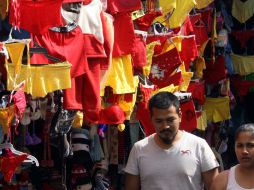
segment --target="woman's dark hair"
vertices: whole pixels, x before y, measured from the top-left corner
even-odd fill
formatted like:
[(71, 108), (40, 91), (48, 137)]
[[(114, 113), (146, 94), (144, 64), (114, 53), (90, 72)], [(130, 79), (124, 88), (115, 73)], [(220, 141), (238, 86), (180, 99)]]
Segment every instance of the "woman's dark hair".
[(180, 103), (177, 97), (173, 93), (167, 92), (159, 92), (150, 98), (149, 103), (149, 109), (151, 116), (152, 114), (152, 108), (162, 109), (166, 109), (172, 106), (174, 106), (176, 108), (176, 112), (179, 113), (179, 111)]
[(235, 133), (235, 140), (236, 140), (241, 132), (250, 132), (254, 137), (254, 123), (247, 123), (249, 124), (244, 124), (242, 125), (238, 128), (237, 129)]

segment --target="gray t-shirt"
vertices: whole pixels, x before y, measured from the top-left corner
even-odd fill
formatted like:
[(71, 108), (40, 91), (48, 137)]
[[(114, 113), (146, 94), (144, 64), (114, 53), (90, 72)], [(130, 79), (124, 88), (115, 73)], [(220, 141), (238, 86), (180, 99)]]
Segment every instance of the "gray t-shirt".
[(154, 134), (149, 136), (138, 142), (134, 145), (129, 156), (128, 162), (124, 171), (133, 175), (139, 175), (141, 182), (141, 190), (200, 190), (204, 187), (202, 180), (201, 173), (215, 168), (219, 165), (211, 149), (204, 139), (183, 131), (183, 135), (177, 143), (167, 150), (161, 148), (154, 142)]

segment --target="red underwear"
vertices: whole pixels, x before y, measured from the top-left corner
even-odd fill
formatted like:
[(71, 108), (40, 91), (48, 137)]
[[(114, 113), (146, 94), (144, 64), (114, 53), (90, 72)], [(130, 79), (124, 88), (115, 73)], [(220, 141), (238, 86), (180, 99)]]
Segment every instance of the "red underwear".
[(132, 12), (136, 10), (140, 10), (141, 8), (141, 1), (139, 0), (107, 0), (107, 11), (108, 11), (112, 14), (126, 12)]
[(192, 93), (192, 98), (196, 100), (197, 100), (199, 105), (203, 105), (205, 102), (205, 86), (203, 82), (191, 82), (188, 87), (187, 91)]
[(197, 128), (197, 119), (194, 104), (192, 100), (186, 102), (184, 102), (180, 104), (180, 106), (182, 114), (182, 119), (180, 125), (180, 129), (183, 130), (188, 131), (186, 132), (191, 132)]
[(132, 55), (132, 62), (135, 69), (143, 70), (142, 69), (142, 67), (146, 65), (147, 64), (146, 59), (146, 44), (142, 35), (135, 35), (135, 46), (131, 55)]

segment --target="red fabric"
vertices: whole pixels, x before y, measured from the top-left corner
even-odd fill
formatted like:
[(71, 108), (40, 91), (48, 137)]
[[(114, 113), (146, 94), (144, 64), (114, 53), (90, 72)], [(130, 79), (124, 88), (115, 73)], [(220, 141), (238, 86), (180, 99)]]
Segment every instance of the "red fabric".
[(230, 79), (231, 82), (233, 87), (236, 89), (236, 92), (238, 96), (243, 96), (247, 95), (247, 92), (248, 94), (250, 88), (253, 87), (254, 87), (254, 81), (250, 81), (244, 80), (238, 75), (233, 75), (235, 76), (231, 76)]
[(180, 129), (183, 130), (188, 131), (186, 132), (191, 132), (197, 128), (197, 118), (193, 101), (191, 99), (190, 101), (184, 102), (180, 104), (180, 106), (182, 114), (182, 119), (180, 125)]
[[(86, 56), (85, 51), (85, 45), (86, 45), (83, 40), (83, 35), (81, 30), (79, 26), (73, 30), (69, 32), (64, 32), (62, 33), (49, 30), (49, 31), (43, 34), (34, 35), (33, 38), (36, 43), (40, 46), (46, 48), (48, 51), (49, 55), (53, 56), (63, 61), (67, 60), (69, 62), (72, 64), (71, 71), (71, 77), (73, 78), (80, 75), (84, 74), (88, 69), (88, 65)], [(40, 60), (38, 56), (36, 59), (37, 53), (32, 56), (35, 59), (31, 59), (31, 64), (46, 63), (41, 60)], [(36, 60), (38, 62), (33, 62)]]
[(114, 15), (114, 39), (113, 56), (115, 57), (124, 55), (131, 54), (135, 45), (135, 39), (134, 28), (132, 20), (130, 13), (121, 13)]
[(187, 91), (192, 93), (192, 98), (197, 100), (198, 101), (199, 105), (203, 105), (205, 102), (205, 86), (203, 82), (191, 82), (188, 87)]
[(190, 19), (192, 23), (193, 29), (193, 31), (196, 37), (196, 43), (198, 47), (199, 47), (209, 39), (208, 37), (207, 30), (207, 29), (204, 24), (202, 20), (201, 19), (201, 15), (199, 14), (195, 14), (197, 15), (190, 16)]
[(153, 90), (153, 88), (146, 88), (142, 85), (140, 85), (140, 89), (143, 99), (138, 103), (136, 117), (141, 123), (144, 129), (146, 136), (147, 136), (154, 133), (155, 131), (155, 129), (152, 123), (150, 116), (150, 112), (148, 108), (148, 103), (151, 93)]
[(100, 116), (99, 123), (102, 124), (120, 124), (124, 123), (125, 118), (125, 114), (121, 108), (118, 105), (114, 104), (116, 105), (112, 105), (106, 108), (101, 110), (100, 112)]
[(149, 12), (145, 13), (145, 15), (134, 20), (133, 22), (135, 26), (138, 30), (147, 31), (148, 31), (148, 30), (152, 23), (155, 18), (162, 15), (162, 12), (160, 11), (152, 11), (154, 12)]
[(181, 62), (177, 49), (175, 48), (163, 54), (156, 56), (153, 57), (152, 62), (151, 72), (150, 73), (149, 78), (152, 83), (156, 85), (160, 88), (164, 87), (169, 85), (169, 79), (171, 74), (181, 65)]
[(201, 11), (198, 12), (201, 14), (201, 18), (204, 23), (206, 24), (207, 31), (209, 34), (212, 30), (212, 25), (213, 19), (212, 14), (213, 8), (207, 8), (209, 9), (205, 9)]
[(125, 12), (132, 12), (136, 10), (140, 10), (141, 8), (141, 1), (139, 0), (107, 0), (107, 11), (111, 13), (112, 14), (120, 13)]
[(241, 48), (247, 47), (246, 46), (246, 45), (250, 38), (254, 37), (254, 30), (246, 30), (244, 31), (233, 31), (230, 33), (236, 40), (240, 42), (241, 46)]
[(131, 55), (132, 55), (132, 62), (135, 69), (143, 69), (141, 68), (147, 64), (146, 57), (146, 45), (144, 39), (142, 35), (135, 35), (135, 46), (133, 51)]
[(30, 0), (18, 0), (14, 1), (11, 1), (10, 10), (9, 12), (10, 14), (9, 20), (12, 25), (26, 30), (30, 32), (31, 33), (42, 33), (46, 32), (49, 28), (54, 26), (58, 26), (62, 25), (60, 7), (61, 9), (62, 0), (42, 0), (38, 1)]
[(7, 81), (7, 73), (4, 63), (5, 65), (5, 56), (1, 55), (0, 56), (0, 73), (2, 74), (1, 77), (1, 81)]
[(226, 72), (225, 61), (224, 56), (220, 55), (216, 58), (214, 65), (212, 62), (212, 60), (206, 62), (206, 68), (203, 72), (204, 75), (203, 76), (204, 79), (207, 84), (216, 84), (221, 80), (226, 78)]
[(180, 53), (179, 54), (182, 61), (184, 61), (184, 64), (187, 71), (188, 71), (190, 66), (190, 62), (194, 60), (198, 55), (197, 45), (196, 43), (195, 36), (191, 36), (193, 37), (188, 37), (183, 39), (182, 42), (182, 49)]
[(92, 0), (67, 0), (63, 0), (63, 3), (70, 3), (81, 2), (85, 2), (86, 1), (87, 2), (88, 1), (89, 4)]
[(69, 89), (64, 90), (64, 99), (63, 103), (64, 109), (77, 110), (83, 110), (84, 114), (84, 118), (88, 121), (95, 123), (98, 122), (99, 118), (100, 104), (100, 64), (98, 59), (90, 59), (92, 58), (88, 59), (89, 70), (84, 74), (79, 76), (72, 79), (72, 87)]
[(4, 176), (4, 180), (7, 182), (10, 182), (15, 172), (15, 171), (20, 164), (28, 157), (26, 156), (28, 155), (24, 154), (23, 155), (7, 157), (0, 157), (0, 169)]
[(181, 33), (182, 31), (183, 35), (187, 36), (193, 34), (194, 30), (191, 22), (189, 16), (187, 16), (181, 28)]
[(171, 34), (161, 35), (162, 36), (156, 35), (152, 36), (148, 36), (146, 40), (146, 44), (148, 44), (155, 41), (159, 41), (160, 43), (160, 45), (156, 45), (154, 48), (154, 55), (162, 54), (161, 53), (162, 51), (165, 43), (167, 39), (171, 36), (172, 36), (173, 33), (169, 33)]
[(15, 94), (14, 93), (13, 98), (15, 106), (15, 117), (20, 119), (21, 121), (22, 117), (22, 116), (26, 108), (26, 99), (25, 94), (23, 90), (24, 88), (24, 83), (21, 88), (17, 90)]

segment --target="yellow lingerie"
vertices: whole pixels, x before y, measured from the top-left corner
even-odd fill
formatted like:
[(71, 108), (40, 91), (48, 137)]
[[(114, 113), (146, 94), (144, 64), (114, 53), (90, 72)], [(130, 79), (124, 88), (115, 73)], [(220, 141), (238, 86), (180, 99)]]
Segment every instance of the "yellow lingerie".
[(4, 20), (6, 18), (8, 11), (8, 4), (9, 4), (8, 0), (0, 0), (0, 20)]
[(241, 75), (246, 75), (250, 74), (254, 72), (254, 56), (244, 56), (233, 54), (231, 54), (231, 57), (233, 65), (235, 72)]
[(112, 64), (109, 69), (107, 76), (107, 77), (104, 82), (102, 89), (104, 89), (104, 87), (109, 86), (113, 88), (113, 92), (114, 94), (118, 94), (135, 93), (135, 86), (134, 82), (133, 69), (131, 61), (131, 54), (123, 56), (115, 57), (112, 58)]
[(176, 8), (173, 13), (169, 19), (165, 21), (167, 27), (170, 28), (175, 28), (180, 27), (183, 23), (185, 21), (186, 17), (194, 7), (196, 4), (195, 0), (176, 0)]
[(178, 50), (179, 53), (182, 49), (182, 41), (183, 37), (179, 36), (174, 36), (176, 37), (171, 37), (170, 39), (166, 40), (166, 41), (163, 47), (161, 54), (165, 53), (175, 48)]
[(196, 0), (196, 4), (197, 3), (195, 7), (198, 9), (202, 9), (207, 7), (207, 6), (213, 2), (215, 1), (213, 0)]
[(153, 22), (159, 22), (161, 23), (166, 20), (167, 13), (168, 14), (170, 15), (174, 10), (175, 8), (176, 10), (176, 1), (178, 0), (159, 0), (159, 4), (162, 10), (162, 15), (160, 16), (155, 18)]
[(205, 104), (203, 106), (203, 110), (207, 111), (206, 112), (207, 120), (210, 121), (214, 122), (218, 122), (230, 119), (230, 114), (229, 97), (227, 96), (224, 97), (216, 98), (208, 98), (208, 96), (205, 100)]
[[(129, 120), (130, 120), (130, 117), (133, 111), (135, 105), (137, 93), (137, 88), (139, 83), (139, 79), (138, 76), (135, 76), (134, 79), (134, 84), (136, 91), (135, 89), (135, 94), (134, 92), (132, 96), (132, 100), (131, 102), (127, 102), (123, 100), (123, 97), (121, 100), (120, 98), (118, 104), (125, 113), (126, 119)], [(122, 96), (124, 97), (124, 95)]]
[[(1, 125), (4, 133), (5, 134), (9, 133), (8, 132), (8, 130), (12, 120), (13, 120), (14, 116), (14, 114), (15, 106), (13, 105), (9, 106), (11, 107), (1, 108), (0, 109), (0, 127)], [(9, 111), (9, 115), (8, 117), (8, 113)]]
[(200, 116), (198, 117), (197, 118), (197, 129), (202, 130), (200, 131), (205, 131), (205, 130), (207, 127), (207, 122), (206, 111), (204, 110), (202, 110), (202, 112)]
[(148, 77), (150, 73), (152, 62), (152, 58), (154, 54), (154, 48), (156, 45), (160, 45), (160, 42), (156, 41), (153, 42), (146, 45), (146, 50), (147, 54), (146, 55), (147, 65), (143, 67), (143, 72), (144, 76), (147, 76)]
[[(9, 63), (7, 59), (5, 65), (7, 72), (7, 90), (14, 90), (15, 85), (25, 81), (25, 85), (24, 90), (26, 93), (31, 94), (33, 98), (40, 97), (46, 97), (47, 93), (62, 89), (66, 89), (71, 87), (71, 83), (70, 72), (71, 64), (67, 62), (43, 65), (30, 65), (30, 60), (29, 51), (28, 51), (27, 55), (28, 63), (27, 65), (21, 64), (20, 55), (23, 55), (20, 50), (24, 47), (18, 43), (12, 44), (5, 44), (12, 61), (15, 62)], [(28, 43), (24, 45), (26, 45), (28, 50), (29, 50), (29, 45)], [(17, 49), (14, 47), (18, 47)], [(16, 51), (19, 53), (14, 52)]]
[(232, 7), (232, 16), (236, 18), (239, 22), (244, 23), (253, 16), (254, 12), (254, 1), (252, 0), (248, 0), (245, 2), (240, 1), (242, 0), (233, 0)]

